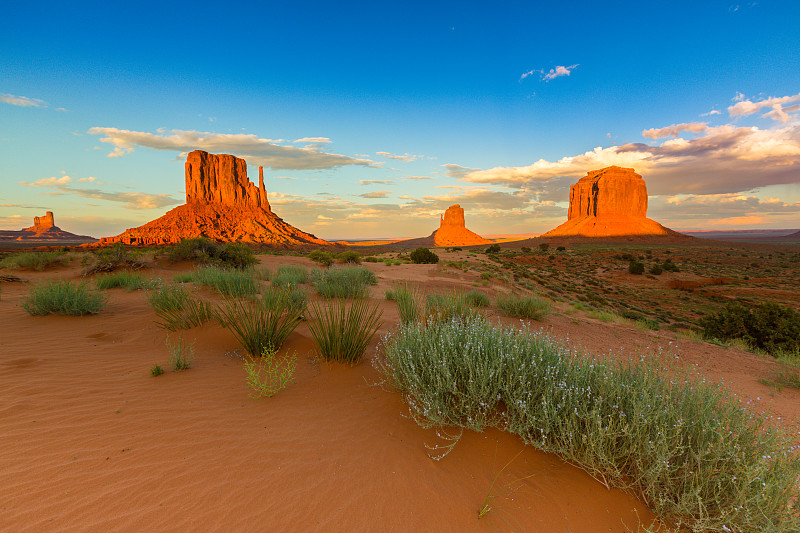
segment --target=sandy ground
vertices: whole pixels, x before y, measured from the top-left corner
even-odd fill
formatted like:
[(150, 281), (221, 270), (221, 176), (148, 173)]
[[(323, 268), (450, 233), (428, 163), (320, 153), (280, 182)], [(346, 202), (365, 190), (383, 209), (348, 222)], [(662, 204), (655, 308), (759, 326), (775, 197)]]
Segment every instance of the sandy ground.
[[(377, 386), (380, 377), (371, 364), (380, 338), (376, 335), (363, 362), (353, 367), (318, 362), (307, 324), (300, 324), (283, 348), (298, 353), (295, 382), (274, 398), (256, 401), (248, 397), (241, 362), (230, 353), (239, 348), (231, 333), (211, 324), (185, 332), (186, 341), (195, 341), (196, 359), (190, 370), (175, 373), (168, 368), (164, 336), (142, 291), (109, 290), (110, 303), (99, 315), (82, 317), (30, 317), (19, 305), (28, 290), (24, 283), (3, 283), (0, 317), (0, 531), (476, 531), (631, 532), (654, 519), (644, 504), (631, 495), (604, 487), (581, 470), (523, 444), (514, 436), (493, 430), (480, 433), (466, 432), (450, 455), (438, 462), (427, 457), (425, 445), (443, 443), (433, 430), (423, 430), (408, 418), (402, 397)], [(535, 326), (590, 351), (633, 354), (662, 347), (713, 380), (722, 380), (754, 402), (758, 409), (769, 409), (785, 421), (800, 419), (800, 392), (788, 389), (778, 393), (757, 382), (773, 368), (773, 362), (748, 353), (685, 340), (676, 341), (670, 332), (643, 332), (625, 325), (603, 323), (576, 316), (554, 315)], [(368, 264), (380, 279), (371, 296), (384, 308), (382, 336), (399, 322), (395, 304), (384, 300), (384, 292), (396, 280), (412, 280), (430, 292), (470, 287), (474, 278), (440, 271), (436, 266)], [(495, 486), (513, 483), (517, 491), (496, 490), (495, 510), (481, 520), (476, 517), (497, 471), (510, 462)], [(77, 266), (41, 273), (21, 273), (33, 282), (48, 278), (81, 279)], [(284, 262), (312, 266), (305, 258), (262, 256), (262, 264), (272, 268)], [(148, 269), (144, 275), (168, 279), (189, 264)], [(157, 362), (167, 373), (154, 379), (148, 371)]]

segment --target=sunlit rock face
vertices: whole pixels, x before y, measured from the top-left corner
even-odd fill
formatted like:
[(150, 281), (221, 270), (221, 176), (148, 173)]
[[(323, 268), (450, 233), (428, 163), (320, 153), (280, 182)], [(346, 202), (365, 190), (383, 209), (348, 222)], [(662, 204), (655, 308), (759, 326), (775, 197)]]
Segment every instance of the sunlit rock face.
[(35, 216), (33, 226), (16, 231), (10, 230), (0, 230), (0, 242), (6, 242), (15, 241), (23, 243), (39, 244), (44, 245), (77, 244), (97, 242), (92, 236), (78, 235), (65, 231), (55, 225), (53, 212), (48, 210), (44, 216)]
[(205, 237), (216, 241), (258, 243), (286, 246), (309, 244), (324, 245), (329, 243), (290, 225), (271, 211), (263, 178), (263, 168), (259, 166), (259, 185), (255, 186), (247, 177), (247, 166), (244, 160), (228, 154), (212, 154), (197, 150), (188, 154), (185, 169), (186, 204), (171, 210), (161, 217), (137, 228), (129, 229), (117, 236), (101, 239), (101, 244), (121, 243), (135, 245), (157, 245), (174, 243), (186, 238)]
[(465, 221), (464, 210), (458, 203), (449, 207), (440, 218), (440, 228), (432, 234), (435, 246), (466, 246), (488, 244), (492, 242), (469, 230), (465, 226)]
[(41, 233), (49, 230), (56, 227), (54, 223), (54, 216), (52, 211), (47, 211), (45, 215), (41, 217), (34, 216), (34, 225), (31, 227), (23, 229), (22, 231), (27, 231), (37, 233)]
[(591, 171), (570, 188), (570, 202), (567, 222), (544, 234), (545, 237), (568, 236), (596, 237), (645, 236), (649, 235), (662, 236), (673, 234), (671, 230), (646, 217), (648, 201), (647, 189), (644, 179), (631, 168), (612, 166), (597, 170)]

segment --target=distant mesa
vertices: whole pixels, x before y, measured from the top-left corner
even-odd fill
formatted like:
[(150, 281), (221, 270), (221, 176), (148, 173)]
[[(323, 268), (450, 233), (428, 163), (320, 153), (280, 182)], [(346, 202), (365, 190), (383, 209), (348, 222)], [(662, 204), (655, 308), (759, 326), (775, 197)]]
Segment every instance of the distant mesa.
[(464, 209), (458, 204), (454, 204), (447, 209), (444, 214), (440, 216), (440, 227), (427, 238), (412, 239), (398, 242), (404, 245), (433, 246), (443, 247), (446, 246), (466, 246), (491, 244), (493, 241), (484, 238), (466, 228), (465, 223)]
[(73, 244), (79, 244), (96, 242), (98, 240), (90, 236), (78, 235), (63, 230), (55, 225), (54, 216), (52, 211), (47, 211), (45, 215), (41, 217), (35, 216), (33, 226), (16, 231), (8, 231), (0, 230), (0, 242), (13, 242), (46, 245)]
[(246, 161), (229, 154), (214, 155), (198, 149), (188, 154), (185, 166), (185, 181), (186, 203), (171, 210), (161, 217), (136, 228), (129, 229), (120, 235), (101, 239), (101, 244), (121, 243), (131, 245), (158, 245), (175, 243), (187, 238), (202, 237), (223, 242), (261, 243), (282, 246), (292, 246), (308, 244), (325, 245), (330, 243), (302, 231), (285, 222), (271, 211), (263, 178), (263, 167), (259, 167), (259, 185), (255, 186), (248, 178)]
[(648, 195), (644, 179), (631, 168), (612, 166), (590, 172), (571, 187), (568, 220), (556, 228), (542, 235), (542, 237), (576, 237), (599, 238), (630, 237), (686, 237), (646, 217), (648, 202)]

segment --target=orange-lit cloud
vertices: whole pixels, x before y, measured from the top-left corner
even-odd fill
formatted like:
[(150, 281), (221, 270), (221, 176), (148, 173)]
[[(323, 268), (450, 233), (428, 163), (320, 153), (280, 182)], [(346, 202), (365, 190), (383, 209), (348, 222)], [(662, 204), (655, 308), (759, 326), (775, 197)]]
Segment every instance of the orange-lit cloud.
[(0, 94), (0, 102), (1, 102), (20, 107), (47, 107), (46, 102), (36, 99), (23, 96), (17, 96), (9, 94)]
[(654, 128), (642, 131), (642, 136), (646, 138), (657, 139), (665, 137), (678, 137), (682, 131), (686, 131), (698, 133), (707, 130), (707, 123), (682, 123), (656, 129)]

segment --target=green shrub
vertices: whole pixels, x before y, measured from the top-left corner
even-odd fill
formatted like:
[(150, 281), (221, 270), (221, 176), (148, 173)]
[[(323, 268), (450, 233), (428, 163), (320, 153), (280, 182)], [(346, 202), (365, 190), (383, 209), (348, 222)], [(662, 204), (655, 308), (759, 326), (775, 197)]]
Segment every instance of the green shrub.
[[(666, 259), (663, 263), (661, 268), (665, 271), (670, 272), (678, 272), (681, 270), (670, 260), (672, 259)], [(670, 251), (665, 251), (666, 254)]]
[(425, 317), (426, 323), (448, 322), (454, 320), (465, 320), (477, 314), (470, 300), (465, 293), (454, 293), (448, 294), (432, 294), (427, 296), (425, 308)]
[(308, 272), (305, 267), (293, 265), (282, 265), (278, 267), (276, 272), (272, 279), (272, 285), (276, 287), (293, 286), (305, 283), (308, 278)]
[(156, 377), (165, 373), (163, 369), (160, 365), (156, 364), (151, 368), (150, 372), (151, 376)]
[(416, 264), (435, 264), (439, 262), (439, 256), (427, 248), (421, 247), (414, 250), (409, 256), (411, 261)]
[(364, 262), (375, 263), (380, 262), (380, 259), (374, 256), (366, 256), (368, 257), (364, 257), (363, 260)]
[(305, 308), (305, 300), (300, 305), (295, 295), (295, 291), (289, 288), (269, 288), (260, 299), (256, 298), (246, 301), (230, 298), (217, 308), (216, 315), (222, 326), (229, 330), (251, 356), (256, 357), (280, 348), (286, 339), (297, 326), (302, 318)]
[(147, 284), (139, 273), (124, 270), (106, 274), (100, 274), (94, 279), (96, 288), (101, 290), (115, 288), (124, 288), (129, 291), (146, 288)]
[(238, 243), (229, 243), (221, 244), (202, 237), (181, 240), (166, 251), (168, 259), (174, 262), (183, 261), (190, 261), (230, 268), (244, 269), (259, 262), (254, 253), (248, 246)]
[(535, 296), (525, 296), (509, 295), (507, 296), (498, 296), (496, 301), (498, 309), (502, 312), (512, 317), (525, 318), (536, 320), (543, 320), (552, 310), (552, 302)]
[[(86, 275), (95, 274), (101, 272), (111, 272), (120, 268), (135, 269), (143, 268), (144, 264), (141, 259), (142, 252), (131, 251), (119, 242), (109, 247), (104, 247), (96, 249), (92, 255), (93, 259), (92, 264), (86, 267), (83, 272)], [(89, 261), (87, 256), (87, 262)]]
[(499, 244), (493, 244), (488, 247), (485, 251), (486, 254), (498, 253), (502, 250)]
[(360, 253), (350, 250), (339, 253), (336, 257), (337, 260), (342, 263), (357, 264), (361, 264), (361, 258)]
[(321, 266), (327, 267), (333, 264), (334, 260), (334, 257), (332, 253), (319, 249), (311, 251), (308, 257), (313, 261)]
[(488, 296), (484, 293), (473, 289), (465, 294), (466, 301), (473, 307), (488, 307), (490, 304), (490, 300)]
[(520, 249), (522, 253), (529, 253), (531, 252), (531, 248), (529, 247), (524, 246)]
[[(189, 329), (202, 325), (206, 322), (216, 317), (214, 307), (206, 301), (198, 299), (188, 293), (180, 307), (175, 307), (180, 303), (176, 301), (170, 302), (151, 302), (157, 315), (161, 321), (156, 323), (157, 326), (170, 331), (175, 331), (183, 329)], [(157, 307), (162, 303), (166, 305), (162, 307)]]
[(325, 305), (313, 304), (309, 305), (309, 328), (318, 348), (320, 354), (325, 360), (342, 362), (351, 364), (356, 363), (361, 359), (370, 341), (379, 327), (382, 313), (377, 302), (373, 306), (367, 298), (357, 298), (349, 302), (342, 298), (335, 298)]
[(700, 319), (699, 324), (706, 339), (717, 339), (725, 341), (732, 339), (742, 339), (752, 348), (760, 349), (777, 356), (783, 353), (791, 353), (800, 349), (800, 313), (792, 309), (770, 302), (751, 308), (739, 302), (730, 302), (717, 312)]
[(660, 264), (655, 264), (649, 269), (649, 273), (653, 275), (661, 275), (663, 272), (663, 268)]
[(369, 293), (368, 286), (377, 284), (377, 280), (373, 272), (363, 267), (353, 267), (348, 267), (312, 272), (312, 282), (315, 288), (320, 295), (326, 298), (354, 298), (366, 296)]
[(179, 371), (189, 369), (194, 359), (194, 342), (186, 347), (183, 337), (181, 336), (176, 344), (171, 343), (168, 335), (164, 340), (170, 354), (169, 362), (174, 371)]
[(630, 261), (628, 268), (628, 273), (636, 275), (642, 275), (645, 270), (645, 266), (643, 263), (636, 261)]
[(177, 285), (158, 285), (155, 289), (148, 292), (147, 297), (148, 301), (155, 311), (161, 311), (165, 310), (172, 311), (178, 311), (183, 309), (189, 294), (183, 286)]
[(30, 270), (41, 271), (53, 265), (64, 265), (69, 261), (69, 257), (62, 252), (53, 251), (51, 252), (23, 252), (10, 255), (0, 260), (0, 269), (23, 270)]
[(549, 250), (550, 245), (547, 243), (540, 243), (538, 246), (538, 247), (541, 252), (545, 252)]
[(229, 270), (213, 266), (198, 268), (191, 272), (191, 281), (214, 289), (222, 295), (234, 297), (240, 297), (255, 294), (258, 290), (258, 286), (252, 272), (233, 269)]
[(566, 247), (564, 246), (559, 246), (555, 249), (560, 252), (562, 251), (565, 251), (566, 249)]
[(67, 281), (55, 280), (32, 286), (28, 295), (21, 305), (30, 314), (35, 316), (39, 315), (58, 314), (80, 316), (87, 314), (97, 314), (108, 301), (108, 297), (90, 290), (85, 283), (75, 285)]
[(254, 399), (259, 400), (264, 397), (271, 397), (283, 390), (292, 381), (296, 365), (296, 354), (292, 352), (282, 357), (277, 356), (277, 352), (273, 350), (264, 352), (261, 357), (257, 358), (247, 354), (243, 357), (243, 366), (247, 375), (246, 383), (250, 391), (249, 396)]
[(264, 281), (269, 281), (271, 278), (271, 274), (270, 270), (266, 267), (257, 266), (252, 268), (252, 274), (256, 279)]
[(410, 322), (384, 341), (384, 357), (376, 363), (389, 383), (405, 394), (413, 419), (423, 427), (459, 427), (479, 431), (493, 426), (519, 436), (527, 444), (559, 456), (606, 484), (636, 493), (659, 516), (681, 531), (683, 527), (698, 531), (764, 531), (787, 532), (800, 530), (796, 506), (799, 495), (800, 460), (794, 452), (792, 439), (764, 417), (749, 410), (725, 388), (698, 377), (676, 376), (656, 366), (655, 360), (635, 363), (583, 357), (545, 336), (526, 329), (498, 328), (483, 320), (423, 325)]

